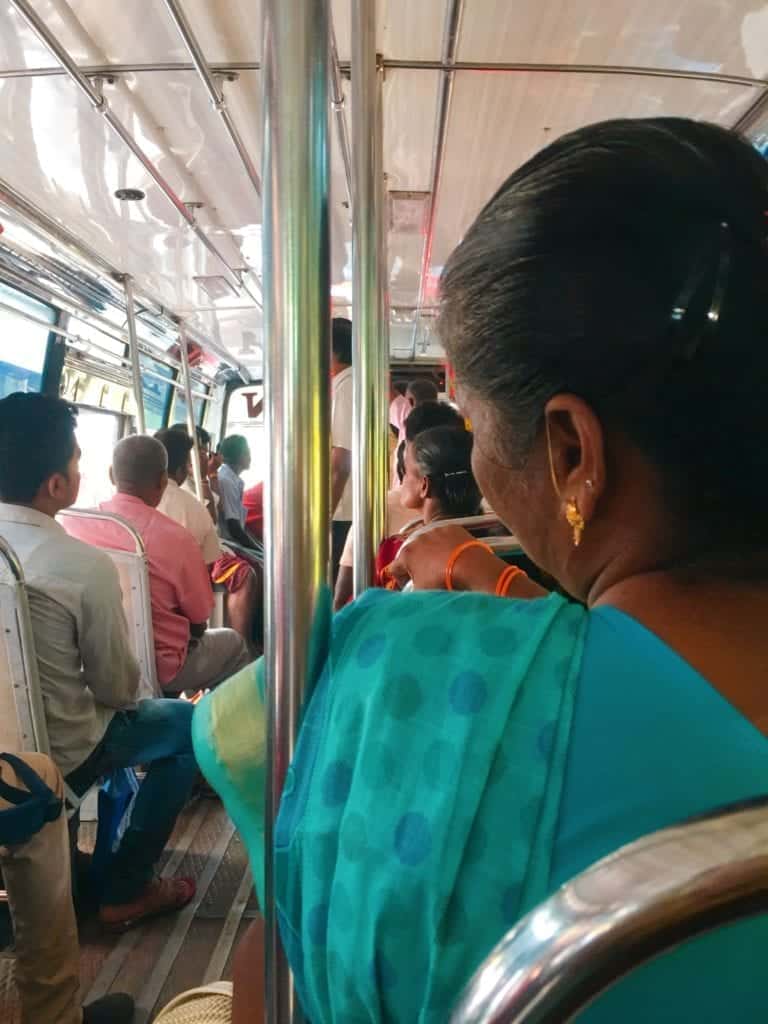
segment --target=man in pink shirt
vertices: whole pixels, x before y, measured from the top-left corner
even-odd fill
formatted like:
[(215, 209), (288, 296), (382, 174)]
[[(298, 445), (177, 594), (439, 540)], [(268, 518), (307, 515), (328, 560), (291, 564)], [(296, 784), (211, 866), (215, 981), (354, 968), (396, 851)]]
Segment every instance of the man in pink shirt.
[[(249, 662), (247, 646), (239, 633), (230, 629), (207, 629), (206, 622), (213, 610), (213, 595), (208, 571), (198, 544), (188, 530), (157, 510), (168, 480), (166, 450), (160, 442), (148, 436), (134, 435), (121, 440), (114, 449), (111, 476), (118, 493), (100, 506), (103, 511), (117, 515), (131, 523), (143, 539), (148, 562), (154, 640), (158, 680), (166, 693), (171, 694), (208, 688), (238, 671)], [(116, 531), (110, 523), (84, 519), (76, 525), (79, 538), (98, 546), (125, 549), (129, 544), (123, 531)]]

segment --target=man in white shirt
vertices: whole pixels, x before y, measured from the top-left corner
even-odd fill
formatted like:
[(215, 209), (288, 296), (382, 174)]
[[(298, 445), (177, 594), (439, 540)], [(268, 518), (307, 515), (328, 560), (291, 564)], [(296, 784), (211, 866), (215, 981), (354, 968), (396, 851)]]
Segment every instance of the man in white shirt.
[(153, 880), (153, 871), (198, 773), (191, 742), (191, 706), (174, 700), (149, 700), (136, 704), (140, 672), (130, 647), (117, 571), (107, 554), (68, 535), (54, 517), (77, 500), (80, 478), (75, 409), (63, 400), (39, 394), (15, 393), (0, 401), (0, 532), (16, 553), (23, 568), (52, 756), (71, 790), (82, 796), (99, 777), (117, 767), (149, 765), (137, 796), (130, 823), (111, 862), (99, 915), (106, 926), (120, 930), (156, 913), (179, 909), (193, 898), (196, 887), (191, 879)]
[(331, 447), (332, 571), (332, 579), (335, 585), (341, 554), (352, 523), (352, 489), (351, 482), (353, 415), (352, 348), (352, 323), (348, 319), (334, 318), (332, 324), (331, 376), (332, 380)]
[(191, 476), (191, 462), (193, 442), (190, 436), (176, 427), (156, 432), (155, 437), (165, 448), (168, 458), (168, 483), (157, 509), (190, 531), (199, 546), (213, 583), (221, 583), (227, 588), (226, 605), (228, 624), (248, 642), (258, 648), (262, 640), (261, 607), (261, 581), (255, 569), (243, 559), (224, 551), (214, 524), (205, 506), (184, 486)]

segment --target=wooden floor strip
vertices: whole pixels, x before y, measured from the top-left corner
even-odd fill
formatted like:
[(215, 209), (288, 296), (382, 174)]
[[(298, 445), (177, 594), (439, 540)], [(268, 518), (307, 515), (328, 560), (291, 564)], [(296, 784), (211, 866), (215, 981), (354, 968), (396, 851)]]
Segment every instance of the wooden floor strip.
[[(143, 929), (139, 927), (126, 933), (122, 936), (108, 955), (85, 998), (84, 1003), (89, 1003), (106, 995), (134, 947), (141, 937)], [(201, 801), (186, 827), (161, 873), (162, 877), (171, 877), (177, 870), (192, 844), (206, 817), (208, 806)]]
[(250, 867), (246, 866), (238, 889), (226, 918), (219, 938), (210, 959), (208, 968), (204, 977), (203, 984), (207, 984), (220, 980), (224, 971), (244, 913), (249, 901), (253, 884)]
[(147, 1024), (156, 1002), (163, 988), (192, 923), (196, 912), (206, 893), (224, 857), (235, 830), (232, 822), (228, 820), (209, 856), (205, 867), (197, 883), (197, 890), (194, 900), (178, 914), (174, 927), (167, 940), (162, 954), (158, 960), (147, 982), (136, 1000), (134, 1024)]

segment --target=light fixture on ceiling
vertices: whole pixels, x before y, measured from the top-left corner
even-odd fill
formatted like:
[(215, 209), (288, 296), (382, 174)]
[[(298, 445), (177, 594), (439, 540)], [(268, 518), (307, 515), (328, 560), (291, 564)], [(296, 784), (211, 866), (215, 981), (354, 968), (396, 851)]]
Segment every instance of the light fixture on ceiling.
[(126, 202), (135, 201), (142, 201), (145, 197), (145, 192), (139, 189), (133, 188), (120, 188), (115, 191), (114, 195), (118, 200)]
[(198, 286), (214, 301), (237, 297), (238, 293), (225, 277), (218, 275), (205, 275), (203, 276), (194, 276), (193, 279)]
[(426, 229), (427, 212), (430, 196), (430, 192), (412, 191), (389, 191), (388, 195), (389, 205), (389, 228), (391, 232), (402, 234), (424, 234)]

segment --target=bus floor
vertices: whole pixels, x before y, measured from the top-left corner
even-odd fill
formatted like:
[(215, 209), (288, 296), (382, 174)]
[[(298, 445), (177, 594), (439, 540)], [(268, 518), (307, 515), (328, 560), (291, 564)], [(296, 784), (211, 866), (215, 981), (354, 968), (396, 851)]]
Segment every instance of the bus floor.
[[(179, 818), (160, 867), (160, 873), (195, 876), (198, 888), (195, 900), (179, 914), (159, 918), (118, 937), (104, 932), (93, 917), (80, 923), (82, 993), (85, 1003), (110, 992), (129, 992), (136, 1000), (135, 1024), (148, 1024), (164, 1005), (181, 992), (212, 981), (231, 978), (231, 957), (238, 940), (258, 911), (245, 849), (219, 800), (199, 798), (191, 802)], [(12, 948), (0, 951), (0, 1021), (4, 1024), (20, 1024), (20, 1010), (13, 980), (14, 961)], [(81, 824), (80, 847), (86, 851), (93, 846), (96, 823)]]

